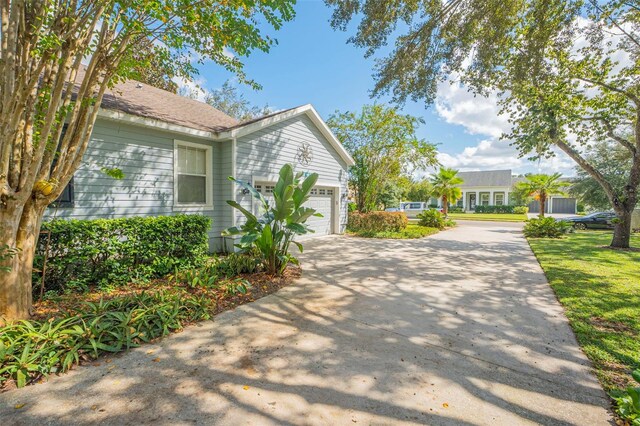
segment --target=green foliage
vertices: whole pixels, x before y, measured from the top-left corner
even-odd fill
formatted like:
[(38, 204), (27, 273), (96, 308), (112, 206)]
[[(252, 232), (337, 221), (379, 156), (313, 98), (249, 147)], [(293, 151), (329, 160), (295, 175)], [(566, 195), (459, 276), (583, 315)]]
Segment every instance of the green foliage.
[(465, 213), (464, 209), (463, 208), (456, 205), (457, 206), (452, 206), (448, 208), (448, 213)]
[(239, 227), (231, 227), (224, 231), (223, 235), (240, 235), (241, 239), (237, 247), (244, 251), (257, 250), (267, 272), (271, 274), (281, 275), (289, 263), (297, 263), (297, 259), (289, 253), (290, 244), (295, 244), (302, 253), (303, 247), (299, 242), (293, 241), (296, 236), (314, 232), (306, 223), (311, 216), (323, 217), (315, 209), (303, 206), (309, 198), (311, 190), (317, 181), (318, 173), (312, 173), (301, 182), (302, 173), (294, 174), (293, 167), (289, 164), (284, 164), (279, 173), (279, 177), (272, 194), (275, 201), (273, 206), (250, 184), (231, 177), (229, 178), (248, 191), (259, 203), (261, 214), (259, 218), (235, 201), (227, 201), (228, 204), (237, 209), (245, 216), (246, 222)]
[[(638, 85), (640, 45), (640, 9), (635, 2), (615, 0), (598, 1), (558, 0), (524, 2), (517, 0), (470, 0), (465, 2), (368, 0), (326, 0), (335, 7), (332, 23), (333, 28), (346, 30), (353, 19), (361, 19), (355, 35), (349, 40), (370, 56), (395, 41), (395, 48), (376, 63), (374, 95), (391, 94), (394, 102), (423, 99), (428, 104), (435, 102), (439, 84), (448, 81), (483, 96), (492, 95), (499, 99), (505, 115), (509, 117), (511, 132), (503, 137), (511, 142), (521, 155), (536, 160), (554, 157), (559, 148), (598, 184), (619, 216), (627, 217), (637, 204), (640, 181), (640, 128), (637, 124), (640, 108)], [(598, 141), (609, 141), (628, 153), (631, 163), (621, 162), (627, 176), (623, 185), (610, 178), (597, 162), (582, 155), (586, 148)], [(615, 227), (612, 246), (626, 248), (629, 243), (628, 221), (622, 221), (625, 225)]]
[(554, 195), (566, 195), (565, 190), (570, 184), (569, 182), (560, 180), (562, 175), (559, 172), (552, 175), (540, 174), (535, 174), (527, 175), (525, 180), (515, 183), (514, 190), (518, 197), (528, 200), (538, 200), (540, 204), (540, 216), (543, 218), (546, 204), (549, 198)]
[(446, 225), (445, 221), (445, 217), (443, 214), (436, 210), (429, 209), (422, 212), (417, 215), (419, 221), (419, 225), (439, 229), (444, 229)]
[(117, 168), (111, 168), (103, 167), (99, 170), (101, 170), (101, 172), (114, 179), (119, 180), (124, 179), (125, 175), (123, 171), (121, 169)]
[(536, 218), (527, 220), (523, 231), (524, 235), (529, 238), (559, 238), (568, 233), (572, 232), (573, 228), (570, 222), (558, 221), (550, 217), (542, 218)]
[(513, 209), (513, 213), (516, 214), (526, 214), (530, 211), (529, 210), (528, 206), (514, 206)]
[(408, 201), (425, 202), (429, 202), (434, 192), (433, 186), (429, 180), (423, 178), (423, 180), (411, 183), (406, 198)]
[(67, 313), (60, 318), (41, 321), (19, 321), (0, 328), (0, 382), (10, 379), (14, 379), (19, 388), (43, 376), (66, 371), (83, 360), (97, 357), (104, 352), (114, 353), (134, 347), (182, 328), (184, 324), (210, 318), (215, 303), (208, 298), (184, 292), (157, 291), (104, 300), (94, 303), (85, 302), (77, 312)]
[(431, 178), (431, 183), (433, 186), (433, 195), (442, 199), (442, 203), (445, 215), (448, 213), (448, 204), (455, 204), (462, 196), (462, 191), (458, 186), (465, 182), (461, 178), (457, 176), (458, 171), (453, 169), (443, 167), (439, 169), (438, 173)]
[[(177, 215), (175, 216), (137, 217), (117, 219), (81, 220), (66, 220), (58, 219), (43, 223), (42, 228), (51, 232), (45, 279), (45, 287), (49, 290), (82, 290), (92, 285), (105, 286), (126, 284), (134, 280), (142, 280), (166, 275), (176, 268), (187, 268), (201, 265), (208, 250), (208, 232), (211, 226), (210, 218), (200, 215)], [(47, 239), (42, 237), (38, 243), (37, 254), (34, 264), (37, 269), (41, 269), (45, 251)], [(40, 273), (34, 275), (34, 282), (40, 282)]]
[(524, 206), (500, 205), (478, 205), (474, 208), (476, 213), (485, 213), (508, 214), (512, 214), (516, 213), (523, 214), (528, 212), (528, 207)]
[(349, 202), (348, 205), (348, 211), (349, 213), (357, 211), (357, 204), (354, 202)]
[(358, 237), (382, 239), (411, 239), (422, 238), (440, 232), (437, 228), (426, 227), (414, 224), (409, 224), (407, 227), (399, 231), (373, 231), (369, 230), (349, 231), (350, 234)]
[(237, 278), (232, 280), (224, 282), (224, 292), (226, 296), (246, 295), (251, 288), (251, 284), (246, 280), (241, 278)]
[(408, 224), (408, 217), (402, 212), (391, 212), (375, 211), (366, 213), (354, 212), (349, 214), (348, 223), (347, 227), (349, 231), (358, 232), (362, 231), (377, 232), (397, 232), (406, 228)]
[(250, 103), (229, 79), (223, 83), (222, 87), (205, 93), (204, 101), (208, 104), (225, 113), (230, 116), (242, 121), (250, 120), (256, 118), (270, 114), (273, 112), (268, 105), (261, 107), (255, 106)]
[[(588, 147), (585, 151), (584, 155), (587, 160), (598, 169), (612, 186), (613, 190), (618, 197), (623, 197), (623, 189), (629, 178), (629, 172), (633, 163), (631, 154), (627, 149), (609, 141), (599, 141)], [(611, 201), (602, 187), (595, 179), (581, 168), (575, 167), (576, 177), (568, 191), (579, 200), (579, 207), (586, 205), (596, 210), (609, 210), (613, 207)]]
[[(614, 397), (617, 405), (616, 407), (616, 411), (622, 419), (628, 421), (633, 426), (640, 426), (640, 386), (633, 387), (629, 386), (625, 391)], [(640, 370), (634, 370), (632, 373), (632, 377), (636, 382), (640, 384)]]
[(417, 137), (415, 132), (423, 120), (414, 116), (401, 114), (399, 109), (377, 104), (363, 106), (360, 112), (337, 112), (330, 117), (327, 123), (355, 161), (355, 165), (350, 168), (349, 173), (350, 186), (354, 190), (359, 212), (368, 212), (376, 209), (386, 182), (396, 180), (399, 175), (408, 174), (414, 169), (423, 169), (437, 164), (435, 146)]

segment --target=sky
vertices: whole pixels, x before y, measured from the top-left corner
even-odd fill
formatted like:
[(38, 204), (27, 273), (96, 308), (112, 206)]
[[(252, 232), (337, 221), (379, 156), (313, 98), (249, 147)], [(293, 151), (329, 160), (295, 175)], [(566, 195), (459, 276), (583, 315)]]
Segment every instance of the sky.
[[(374, 58), (364, 59), (364, 51), (346, 42), (353, 33), (353, 26), (348, 32), (334, 31), (330, 25), (331, 9), (319, 0), (302, 0), (295, 6), (296, 16), (294, 20), (286, 23), (279, 31), (270, 30), (268, 34), (278, 40), (269, 53), (255, 52), (243, 59), (247, 76), (261, 85), (263, 89), (256, 91), (245, 85), (238, 83), (238, 88), (251, 103), (261, 106), (267, 104), (274, 110), (284, 109), (311, 103), (325, 120), (336, 111), (354, 111), (372, 102), (387, 103), (388, 99), (383, 98), (371, 99), (370, 92), (374, 85), (373, 72)], [(499, 115), (495, 97), (485, 98), (472, 96), (463, 86), (443, 84), (439, 87), (436, 103), (428, 108), (422, 103), (408, 103), (402, 107), (403, 113), (421, 117), (426, 121), (418, 130), (418, 136), (438, 146), (440, 163), (462, 171), (510, 169), (515, 173), (543, 173), (560, 172), (567, 176), (574, 175), (572, 161), (561, 155), (555, 158), (534, 162), (518, 157), (517, 151), (504, 140), (500, 140), (500, 135), (510, 129), (506, 118)], [(216, 64), (210, 62), (199, 66), (200, 74), (195, 81), (204, 88), (215, 89), (234, 76)]]

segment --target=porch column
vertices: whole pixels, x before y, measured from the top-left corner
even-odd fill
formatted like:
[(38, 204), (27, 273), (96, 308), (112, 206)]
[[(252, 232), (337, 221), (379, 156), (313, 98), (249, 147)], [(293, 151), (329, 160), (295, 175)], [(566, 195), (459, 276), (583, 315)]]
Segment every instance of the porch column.
[(462, 195), (462, 207), (463, 211), (466, 211), (466, 194), (463, 190)]
[(480, 202), (480, 198), (479, 196), (480, 192), (478, 191), (476, 191), (476, 195), (475, 206), (477, 206)]
[(503, 204), (508, 205), (510, 205), (509, 198), (509, 193), (507, 190), (505, 193), (505, 198)]
[(495, 204), (494, 195), (494, 191), (491, 190), (490, 192), (490, 196), (489, 205), (493, 205)]

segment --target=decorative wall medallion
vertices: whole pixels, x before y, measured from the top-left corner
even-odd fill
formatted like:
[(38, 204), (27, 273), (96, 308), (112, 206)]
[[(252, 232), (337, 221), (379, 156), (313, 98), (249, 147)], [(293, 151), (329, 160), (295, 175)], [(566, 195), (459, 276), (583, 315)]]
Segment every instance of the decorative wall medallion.
[(297, 155), (296, 153), (296, 158), (299, 163), (303, 165), (308, 165), (311, 163), (313, 156), (312, 149), (309, 143), (302, 143), (298, 148)]

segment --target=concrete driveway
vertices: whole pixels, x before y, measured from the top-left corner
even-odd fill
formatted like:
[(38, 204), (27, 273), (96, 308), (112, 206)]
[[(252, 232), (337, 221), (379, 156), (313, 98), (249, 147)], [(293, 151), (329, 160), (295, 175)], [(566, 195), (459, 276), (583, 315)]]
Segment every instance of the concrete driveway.
[(86, 366), (42, 384), (0, 395), (1, 424), (261, 424), (444, 424), (471, 425), (564, 424), (598, 425), (610, 423), (607, 398), (595, 379), (542, 272), (520, 232), (520, 224), (462, 222), (456, 228), (422, 240), (386, 241), (331, 236), (310, 242), (302, 260), (305, 275), (296, 284), (262, 300), (231, 311), (172, 336), (155, 345), (147, 345), (95, 366)]

